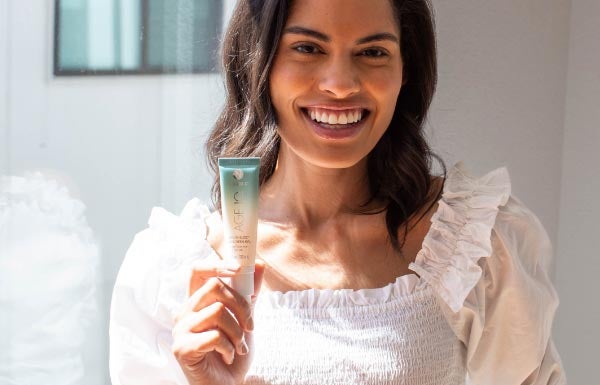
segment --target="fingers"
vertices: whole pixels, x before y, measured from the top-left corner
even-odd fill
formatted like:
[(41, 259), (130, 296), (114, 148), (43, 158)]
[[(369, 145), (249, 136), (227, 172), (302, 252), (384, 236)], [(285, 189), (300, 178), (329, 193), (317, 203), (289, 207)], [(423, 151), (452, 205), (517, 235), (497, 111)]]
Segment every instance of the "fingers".
[(244, 332), (228, 310), (222, 303), (216, 302), (209, 306), (191, 314), (181, 320), (173, 329), (173, 334), (186, 333), (201, 333), (206, 331), (218, 329), (223, 332), (233, 346), (238, 354), (243, 355), (247, 354), (248, 348), (244, 338)]
[[(176, 317), (173, 332), (173, 353), (181, 363), (191, 365), (204, 359), (207, 353), (214, 351), (220, 353), (224, 362), (228, 364), (232, 363), (236, 354), (243, 355), (247, 354), (249, 349), (244, 337), (244, 331), (251, 331), (253, 327), (252, 312), (251, 305), (238, 293), (222, 281), (222, 278), (232, 277), (240, 270), (240, 266), (235, 261), (223, 260), (202, 260), (195, 265), (192, 271), (188, 287), (189, 297), (180, 314)], [(258, 261), (256, 265), (254, 301), (260, 289), (264, 270), (264, 263)]]
[(233, 314), (242, 328), (247, 331), (251, 331), (253, 327), (251, 316), (252, 316), (252, 310), (250, 304), (238, 293), (220, 279), (212, 277), (189, 298), (185, 306), (186, 310), (185, 313), (196, 312), (215, 303), (221, 303)]
[(208, 259), (204, 259), (197, 262), (193, 268), (189, 282), (188, 291), (188, 296), (190, 296), (206, 283), (207, 280), (213, 277), (232, 277), (240, 270), (241, 266), (235, 260)]
[(224, 362), (229, 365), (233, 363), (235, 356), (235, 348), (224, 333), (222, 331), (214, 329), (215, 330), (209, 330), (203, 333), (186, 333), (185, 336), (178, 336), (178, 338), (174, 338), (172, 352), (178, 361), (183, 365), (192, 366), (201, 361), (205, 355), (213, 351), (220, 353)]
[(249, 349), (244, 337), (244, 330), (249, 331), (253, 328), (251, 307), (244, 298), (220, 279), (224, 277), (232, 277), (239, 271), (240, 267), (235, 261), (217, 260), (202, 260), (195, 265), (192, 271), (188, 288), (190, 295), (180, 314), (176, 317), (173, 331), (173, 352), (180, 363), (190, 366), (203, 360), (208, 352), (216, 351), (221, 354), (223, 361), (227, 364), (232, 364), (235, 354), (244, 355), (248, 353)]
[[(217, 278), (210, 278), (205, 285), (195, 292), (193, 296), (189, 298), (184, 311), (178, 316), (172, 331), (173, 335), (173, 352), (180, 363), (191, 366), (195, 363), (202, 361), (207, 353), (213, 351), (220, 353), (224, 362), (229, 365), (233, 362), (236, 352), (241, 355), (247, 354), (249, 350), (244, 338), (244, 331), (240, 325), (245, 325), (247, 329), (252, 329), (251, 311), (246, 300)], [(211, 303), (205, 306), (200, 306), (199, 303), (208, 303), (207, 297), (213, 299)], [(249, 314), (241, 317), (240, 314)], [(240, 323), (241, 318), (244, 322)]]

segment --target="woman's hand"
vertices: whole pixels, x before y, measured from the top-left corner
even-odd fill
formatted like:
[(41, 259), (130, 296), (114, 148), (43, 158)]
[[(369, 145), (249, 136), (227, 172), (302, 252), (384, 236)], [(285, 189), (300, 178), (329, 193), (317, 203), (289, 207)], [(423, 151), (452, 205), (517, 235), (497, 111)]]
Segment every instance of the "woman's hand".
[[(176, 318), (173, 330), (173, 340), (172, 351), (191, 385), (211, 385), (216, 384), (237, 385), (242, 383), (250, 363), (250, 333), (253, 328), (252, 307), (242, 296), (221, 280), (221, 278), (232, 277), (240, 268), (224, 260), (204, 260), (193, 269), (189, 284), (189, 297), (181, 312)], [(265, 266), (257, 260), (254, 278), (255, 286), (254, 301), (259, 290)]]

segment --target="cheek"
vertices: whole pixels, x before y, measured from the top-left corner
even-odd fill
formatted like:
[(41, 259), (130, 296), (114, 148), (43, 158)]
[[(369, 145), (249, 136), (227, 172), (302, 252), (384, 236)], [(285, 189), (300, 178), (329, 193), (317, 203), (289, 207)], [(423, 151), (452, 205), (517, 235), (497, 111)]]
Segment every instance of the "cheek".
[(310, 83), (313, 79), (310, 71), (307, 71), (306, 66), (302, 66), (292, 62), (291, 64), (289, 60), (276, 60), (271, 70), (270, 79), (271, 92), (284, 95), (299, 88), (304, 84)]
[(377, 75), (372, 77), (370, 81), (373, 87), (377, 89), (379, 94), (384, 94), (388, 96), (395, 95), (396, 97), (399, 93), (402, 83), (403, 78), (402, 75), (402, 68), (391, 68), (386, 71), (382, 71), (377, 73)]
[(293, 114), (294, 108), (297, 102), (298, 98), (306, 94), (309, 87), (314, 80), (314, 73), (308, 73), (305, 68), (300, 68), (296, 65), (290, 64), (283, 65), (279, 63), (275, 63), (271, 71), (269, 79), (269, 88), (271, 100), (276, 112), (277, 118), (280, 122), (286, 118), (289, 114)]
[(373, 83), (371, 88), (372, 92), (372, 95), (376, 95), (378, 102), (380, 112), (387, 118), (389, 117), (391, 119), (392, 114), (395, 109), (397, 100), (400, 92), (401, 86), (400, 84), (401, 80), (400, 78), (397, 82), (388, 78), (381, 81), (382, 82)]

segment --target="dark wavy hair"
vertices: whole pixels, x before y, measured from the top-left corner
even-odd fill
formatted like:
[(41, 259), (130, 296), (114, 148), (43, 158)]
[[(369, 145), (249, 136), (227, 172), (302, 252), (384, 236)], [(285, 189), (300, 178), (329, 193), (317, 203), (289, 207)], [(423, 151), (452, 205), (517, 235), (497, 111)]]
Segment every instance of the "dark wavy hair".
[[(424, 136), (424, 124), (434, 93), (437, 80), (437, 63), (434, 19), (430, 0), (390, 0), (400, 27), (402, 56), (405, 82), (398, 97), (394, 114), (388, 128), (369, 155), (367, 161), (370, 197), (363, 208), (373, 202), (385, 202), (379, 211), (361, 211), (366, 214), (385, 212), (387, 229), (393, 246), (398, 252), (405, 243), (410, 219), (430, 202), (423, 215), (433, 207), (442, 194), (442, 187), (434, 192), (430, 171), (433, 158), (437, 159), (443, 169), (444, 181), (447, 171), (443, 160), (432, 152)], [(268, 180), (275, 170), (280, 144), (275, 113), (269, 94), (269, 74), (291, 5), (292, 0), (239, 0), (225, 35), (222, 47), (222, 58), (226, 92), (225, 105), (206, 143), (206, 151), (209, 166), (216, 175), (212, 189), (213, 203), (220, 210), (218, 157), (261, 157), (260, 184)], [(403, 241), (399, 242), (398, 231), (401, 225), (405, 227)]]

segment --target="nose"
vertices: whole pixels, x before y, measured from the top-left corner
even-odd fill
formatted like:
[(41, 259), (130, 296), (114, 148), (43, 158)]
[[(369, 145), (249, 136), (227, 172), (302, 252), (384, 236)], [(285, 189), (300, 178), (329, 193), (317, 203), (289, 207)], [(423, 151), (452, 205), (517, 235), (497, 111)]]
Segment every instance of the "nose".
[(329, 96), (337, 98), (346, 98), (352, 96), (360, 91), (360, 81), (357, 70), (354, 63), (350, 59), (338, 57), (333, 57), (325, 63), (319, 78), (319, 90), (328, 94)]

